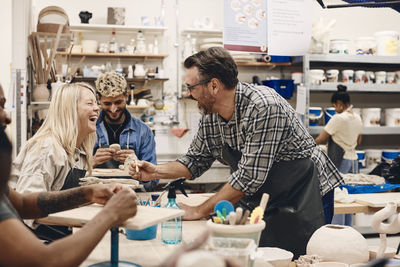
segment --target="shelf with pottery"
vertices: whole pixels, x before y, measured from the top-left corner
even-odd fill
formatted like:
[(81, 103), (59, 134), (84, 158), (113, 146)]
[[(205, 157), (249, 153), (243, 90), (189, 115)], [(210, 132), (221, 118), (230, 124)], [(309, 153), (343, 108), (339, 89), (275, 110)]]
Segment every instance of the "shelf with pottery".
[(31, 103), (31, 107), (32, 111), (36, 111), (44, 109), (48, 109), (50, 104), (50, 101), (34, 101), (32, 102)]
[(78, 31), (82, 32), (87, 31), (105, 31), (112, 32), (110, 31), (127, 32), (138, 31), (140, 30), (144, 32), (155, 33), (159, 33), (163, 32), (168, 28), (166, 27), (160, 27), (162, 26), (156, 27), (151, 26), (129, 25), (120, 25), (98, 24), (71, 24), (70, 26), (70, 30), (73, 31)]
[[(84, 56), (89, 57), (105, 57), (126, 58), (134, 58), (153, 59), (163, 59), (169, 56), (167, 55), (169, 54), (138, 54), (118, 53), (71, 53), (70, 55), (73, 57), (80, 57)], [(57, 55), (67, 56), (70, 53), (66, 52), (57, 52)]]
[[(378, 126), (380, 127), (363, 127), (362, 130), (362, 134), (365, 135), (391, 135), (400, 134), (400, 127), (382, 126)], [(310, 126), (309, 129), (309, 133), (312, 135), (317, 135), (321, 133), (325, 126)]]
[(186, 29), (182, 31), (183, 36), (184, 35), (188, 34), (205, 35), (217, 35), (222, 36), (223, 32), (222, 29), (215, 29), (197, 28), (186, 28)]
[[(347, 86), (347, 91), (350, 92), (357, 92), (361, 93), (365, 92), (388, 93), (400, 93), (400, 84), (365, 84), (356, 83), (352, 84), (344, 84)], [(343, 84), (345, 83), (323, 83), (319, 85), (317, 84), (311, 84), (310, 87), (310, 91), (327, 91), (331, 92), (333, 91), (337, 91), (337, 85), (339, 84)]]
[(152, 106), (140, 106), (134, 105), (136, 106), (132, 105), (126, 105), (126, 109), (127, 108), (129, 112), (134, 113), (142, 113), (146, 110)]
[(280, 66), (291, 66), (291, 62), (250, 62), (236, 61), (236, 65), (238, 66), (251, 67), (263, 67)]
[(300, 63), (307, 60), (313, 62), (323, 62), (344, 63), (354, 63), (377, 64), (400, 64), (400, 56), (388, 56), (366, 55), (356, 55), (334, 54), (307, 54), (303, 57), (294, 57), (292, 62)]
[[(145, 83), (150, 82), (165, 82), (169, 80), (169, 78), (126, 78), (126, 80), (128, 83), (137, 82), (141, 82)], [(93, 82), (98, 78), (96, 77), (76, 77), (75, 76), (74, 81), (87, 82)]]

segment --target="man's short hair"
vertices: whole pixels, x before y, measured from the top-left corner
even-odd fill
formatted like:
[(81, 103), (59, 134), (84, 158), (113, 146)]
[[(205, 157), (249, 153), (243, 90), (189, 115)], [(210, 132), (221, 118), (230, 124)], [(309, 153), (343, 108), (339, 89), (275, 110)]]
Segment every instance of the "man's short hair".
[(184, 67), (188, 69), (194, 66), (198, 68), (201, 80), (205, 79), (216, 78), (222, 82), (226, 87), (226, 88), (231, 89), (235, 88), (238, 82), (238, 73), (237, 66), (233, 59), (228, 51), (221, 47), (212, 47), (204, 51), (201, 51), (187, 58), (184, 62)]
[(120, 96), (118, 95), (125, 94), (127, 91), (127, 83), (124, 77), (121, 75), (115, 72), (107, 72), (105, 73), (100, 75), (97, 79), (95, 83), (97, 92), (100, 96), (111, 97)]

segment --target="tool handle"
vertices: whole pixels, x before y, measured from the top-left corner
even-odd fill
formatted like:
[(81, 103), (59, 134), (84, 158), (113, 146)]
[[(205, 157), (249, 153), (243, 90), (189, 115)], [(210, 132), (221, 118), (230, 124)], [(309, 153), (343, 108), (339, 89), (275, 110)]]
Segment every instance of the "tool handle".
[(260, 206), (263, 210), (265, 213), (266, 208), (269, 198), (269, 194), (265, 193), (263, 193), (260, 203)]

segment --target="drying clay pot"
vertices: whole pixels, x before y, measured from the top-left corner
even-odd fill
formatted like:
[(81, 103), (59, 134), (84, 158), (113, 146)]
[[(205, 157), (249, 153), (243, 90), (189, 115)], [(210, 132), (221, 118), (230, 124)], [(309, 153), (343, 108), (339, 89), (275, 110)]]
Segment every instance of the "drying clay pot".
[(47, 88), (47, 84), (37, 84), (34, 89), (33, 92), (32, 97), (33, 95), (33, 100), (37, 102), (48, 101), (49, 101), (50, 93), (49, 89)]
[(316, 230), (310, 239), (307, 245), (307, 255), (317, 255), (322, 257), (324, 262), (325, 261), (344, 262), (350, 264), (367, 262), (369, 258), (369, 251), (366, 239), (352, 227), (339, 225), (325, 225)]

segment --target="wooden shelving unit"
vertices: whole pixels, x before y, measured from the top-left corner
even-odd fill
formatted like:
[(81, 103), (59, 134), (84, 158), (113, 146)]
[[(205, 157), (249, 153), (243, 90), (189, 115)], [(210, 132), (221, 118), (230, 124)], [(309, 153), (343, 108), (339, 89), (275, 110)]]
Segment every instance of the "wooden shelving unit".
[[(71, 53), (72, 58), (73, 57), (80, 57), (84, 56), (89, 57), (106, 57), (125, 58), (147, 58), (162, 59), (167, 57), (169, 55), (165, 54), (137, 54), (117, 53)], [(67, 52), (57, 52), (58, 55), (66, 56), (70, 54)]]

